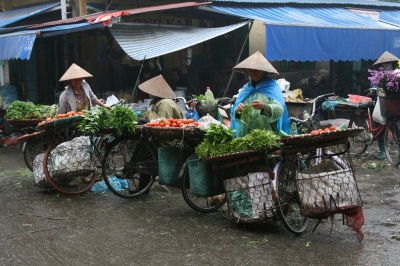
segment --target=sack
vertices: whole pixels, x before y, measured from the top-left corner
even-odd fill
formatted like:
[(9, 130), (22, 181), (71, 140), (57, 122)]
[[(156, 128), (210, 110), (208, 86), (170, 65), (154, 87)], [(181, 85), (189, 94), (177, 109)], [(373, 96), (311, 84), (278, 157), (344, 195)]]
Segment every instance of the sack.
[(188, 119), (193, 119), (194, 121), (198, 121), (200, 118), (198, 113), (196, 109), (196, 104), (193, 102), (192, 102), (190, 107), (188, 111), (187, 111), (185, 116), (187, 120)]
[[(35, 186), (42, 188), (51, 187), (51, 186), (48, 182), (46, 177), (44, 173), (43, 167), (43, 163), (44, 153), (41, 153), (34, 158), (33, 163), (33, 171), (35, 183)], [(49, 161), (48, 162), (48, 169), (52, 168), (51, 167), (51, 165)]]
[(381, 110), (379, 98), (378, 96), (377, 99), (375, 107), (373, 112), (372, 117), (374, 121), (379, 123), (383, 125), (385, 125), (387, 120), (387, 118), (383, 117), (381, 114)]

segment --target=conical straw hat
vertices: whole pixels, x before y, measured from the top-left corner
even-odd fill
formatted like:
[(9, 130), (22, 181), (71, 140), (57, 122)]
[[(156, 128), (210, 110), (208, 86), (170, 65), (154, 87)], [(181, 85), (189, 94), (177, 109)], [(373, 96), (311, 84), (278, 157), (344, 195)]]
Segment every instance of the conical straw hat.
[(65, 81), (80, 78), (84, 78), (93, 77), (92, 75), (74, 63), (70, 66), (70, 67), (64, 74), (60, 79), (59, 81)]
[(175, 93), (173, 91), (166, 81), (165, 80), (162, 75), (159, 75), (139, 85), (139, 88), (143, 91), (151, 95), (153, 95), (157, 97), (167, 99), (167, 98), (171, 99), (176, 97)]
[(277, 71), (265, 57), (258, 51), (257, 52), (250, 56), (246, 59), (241, 62), (233, 68), (236, 72), (246, 73), (245, 69), (249, 69), (258, 70), (273, 74), (279, 74)]
[(373, 65), (375, 65), (383, 63), (396, 62), (400, 60), (400, 59), (387, 51), (385, 51), (378, 59)]

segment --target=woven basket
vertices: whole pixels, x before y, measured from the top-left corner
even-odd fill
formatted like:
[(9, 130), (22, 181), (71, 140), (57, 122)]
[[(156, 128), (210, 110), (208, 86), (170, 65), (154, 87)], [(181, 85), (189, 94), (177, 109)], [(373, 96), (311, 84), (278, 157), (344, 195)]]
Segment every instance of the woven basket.
[(9, 124), (13, 126), (17, 126), (21, 127), (26, 126), (37, 126), (39, 122), (43, 121), (45, 119), (23, 119), (19, 120), (11, 119), (6, 119)]
[(379, 97), (381, 111), (381, 115), (384, 117), (389, 118), (399, 117), (400, 115), (400, 107), (399, 109), (400, 103), (400, 98), (396, 97), (386, 97), (380, 96), (382, 97)]
[(197, 155), (193, 155), (188, 158), (188, 162), (190, 181), (190, 186), (191, 194), (204, 197), (216, 196), (225, 192), (222, 179), (220, 178), (215, 178), (212, 169), (211, 164), (206, 163), (199, 159)]
[(199, 127), (190, 127), (174, 128), (154, 127), (144, 126), (142, 130), (146, 132), (155, 136), (167, 138), (180, 138), (178, 139), (185, 138), (203, 138), (204, 134), (204, 130), (203, 132)]
[(193, 151), (194, 150), (188, 149), (182, 149), (178, 147), (158, 147), (158, 169), (159, 169), (158, 173), (159, 177), (158, 182), (162, 185), (166, 185), (174, 187), (179, 187), (179, 181), (178, 177), (180, 169), (182, 165)]

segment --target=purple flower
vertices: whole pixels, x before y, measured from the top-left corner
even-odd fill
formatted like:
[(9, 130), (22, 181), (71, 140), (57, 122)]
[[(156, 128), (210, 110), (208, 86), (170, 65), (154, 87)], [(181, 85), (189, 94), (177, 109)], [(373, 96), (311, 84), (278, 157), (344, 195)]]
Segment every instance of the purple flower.
[(387, 71), (382, 67), (378, 69), (380, 70), (367, 70), (371, 73), (371, 77), (367, 78), (371, 81), (370, 82), (378, 86), (383, 89), (386, 94), (386, 95), (390, 95), (394, 96), (395, 95), (400, 96), (399, 90), (400, 88), (400, 77), (398, 74), (391, 71)]

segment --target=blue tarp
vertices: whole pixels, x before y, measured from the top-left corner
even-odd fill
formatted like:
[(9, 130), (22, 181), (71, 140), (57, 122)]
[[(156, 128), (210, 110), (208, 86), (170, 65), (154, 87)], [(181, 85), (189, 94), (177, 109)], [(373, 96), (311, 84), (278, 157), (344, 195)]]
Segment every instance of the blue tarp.
[(25, 31), (11, 34), (7, 34), (8, 37), (0, 37), (0, 60), (21, 59), (29, 59), (31, 54), (34, 43), (36, 36), (36, 31)]
[(266, 57), (271, 61), (284, 59), (297, 61), (332, 60), (336, 61), (343, 60), (377, 59), (385, 50), (400, 57), (400, 28), (378, 21), (355, 14), (346, 9), (337, 7), (300, 7), (253, 5), (212, 6), (210, 8), (220, 12), (264, 22), (266, 26)]
[(0, 60), (21, 59), (29, 59), (31, 54), (34, 43), (38, 32), (49, 32), (62, 31), (82, 28), (87, 27), (94, 27), (87, 22), (82, 22), (84, 23), (72, 24), (60, 25), (44, 29), (34, 30), (21, 31), (5, 34), (0, 35)]

